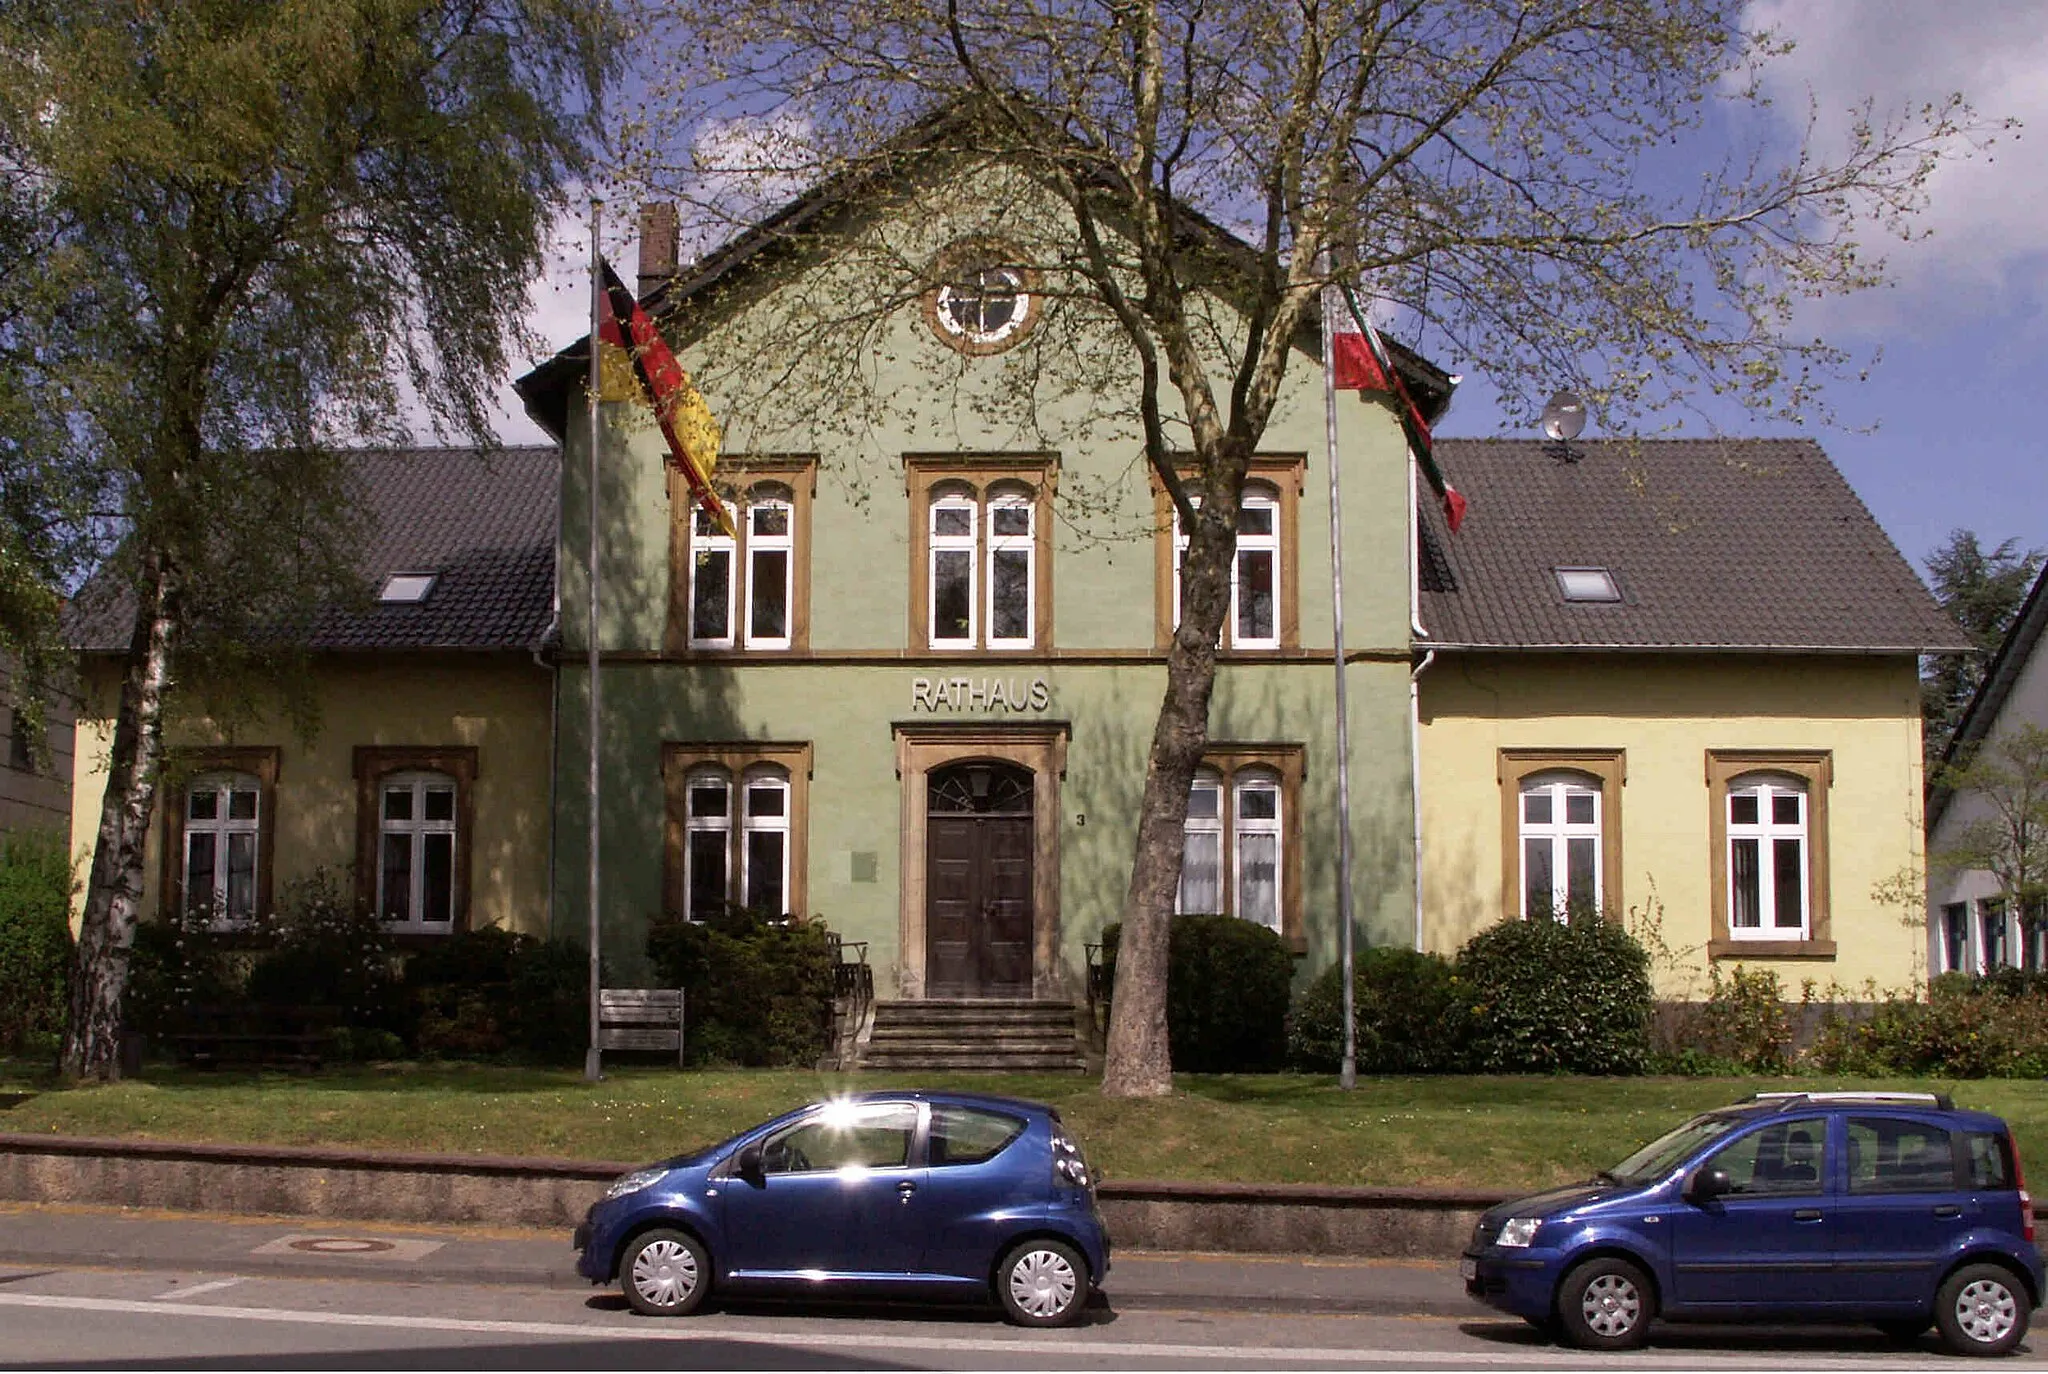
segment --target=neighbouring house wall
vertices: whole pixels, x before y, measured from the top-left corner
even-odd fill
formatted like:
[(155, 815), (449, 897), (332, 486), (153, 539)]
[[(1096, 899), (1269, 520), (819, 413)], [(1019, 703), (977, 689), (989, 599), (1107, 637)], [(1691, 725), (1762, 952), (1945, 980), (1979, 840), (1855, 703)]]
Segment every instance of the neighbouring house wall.
[(1698, 995), (1705, 983), (1713, 869), (1707, 760), (1710, 751), (1824, 751), (1831, 767), (1826, 842), (1832, 957), (1742, 958), (1743, 964), (1774, 968), (1793, 996), (1806, 978), (1856, 991), (1869, 979), (1884, 988), (1913, 984), (1927, 972), (1921, 913), (1874, 901), (1873, 886), (1919, 868), (1922, 861), (1922, 759), (1917, 671), (1911, 657), (1445, 653), (1421, 679), (1421, 755), (1426, 947), (1448, 953), (1503, 916), (1503, 818), (1502, 750), (1623, 750), (1619, 804), (1620, 892), (1607, 892), (1607, 906), (1636, 922), (1655, 909), (1677, 966), (1657, 970), (1658, 994), (1672, 999)]
[[(1928, 956), (1930, 968), (1941, 972), (1947, 967), (1942, 947), (1941, 914), (1946, 905), (1962, 902), (1967, 908), (1969, 934), (1965, 954), (1968, 969), (1980, 968), (1984, 956), (1978, 902), (1998, 897), (1999, 883), (1989, 871), (1975, 869), (1955, 869), (1940, 862), (1943, 851), (1957, 844), (1966, 826), (1991, 814), (1992, 808), (1982, 796), (1966, 793), (1953, 795), (1930, 828), (1928, 838)], [(1991, 747), (2026, 724), (2048, 727), (2048, 656), (2039, 652), (2037, 647), (2020, 666), (2006, 697), (1984, 736), (1983, 747)], [(2016, 953), (2020, 948), (2016, 930), (2008, 936), (2007, 949)]]
[(70, 822), (76, 704), (68, 692), (52, 692), (44, 707), (43, 742), (48, 759), (38, 760), (29, 740), (16, 741), (22, 730), (22, 716), (17, 708), (11, 666), (0, 663), (0, 697), (5, 703), (0, 732), (0, 833), (21, 830), (63, 831)]
[[(325, 866), (352, 885), (356, 859), (357, 793), (354, 752), (358, 746), (475, 748), (476, 760), (469, 880), (469, 924), (547, 933), (551, 675), (523, 654), (423, 655), (366, 659), (330, 656), (316, 660), (320, 728), (310, 743), (301, 743), (280, 718), (245, 726), (236, 732), (235, 745), (276, 746), (280, 752), (275, 798), (274, 891)], [(110, 665), (96, 662), (86, 669), (86, 706), (80, 718), (71, 828), (72, 846), (83, 874), (89, 867), (103, 800), (117, 679)], [(163, 808), (160, 804), (151, 829), (144, 911), (153, 915), (160, 899)], [(221, 735), (202, 720), (177, 727), (170, 743), (191, 748), (223, 743)]]

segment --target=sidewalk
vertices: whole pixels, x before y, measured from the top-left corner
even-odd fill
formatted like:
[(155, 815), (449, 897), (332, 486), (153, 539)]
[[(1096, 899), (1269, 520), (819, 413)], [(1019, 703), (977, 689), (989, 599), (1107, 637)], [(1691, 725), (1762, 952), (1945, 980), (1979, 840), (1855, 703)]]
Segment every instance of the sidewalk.
[[(266, 1219), (69, 1206), (0, 1203), (0, 1266), (30, 1268), (94, 1267), (145, 1270), (587, 1289), (589, 1285), (575, 1274), (566, 1232)], [(1482, 1310), (1465, 1295), (1454, 1264), (1127, 1252), (1116, 1253), (1105, 1289), (1112, 1306), (1121, 1308), (1471, 1316)]]

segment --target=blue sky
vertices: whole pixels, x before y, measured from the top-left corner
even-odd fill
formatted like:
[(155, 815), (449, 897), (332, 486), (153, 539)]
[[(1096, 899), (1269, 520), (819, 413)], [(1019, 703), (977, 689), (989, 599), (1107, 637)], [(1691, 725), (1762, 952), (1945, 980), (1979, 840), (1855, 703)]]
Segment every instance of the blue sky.
[[(1820, 441), (1915, 567), (1957, 526), (1974, 529), (1989, 545), (2014, 536), (2023, 546), (2048, 545), (2048, 265), (2048, 22), (2038, 0), (1972, 0), (1944, 7), (1887, 0), (1751, 0), (1746, 18), (1794, 40), (1796, 49), (1773, 67), (1768, 90), (1789, 126), (1813, 111), (1823, 151), (1862, 98), (1893, 109), (1962, 91), (1986, 118), (2018, 117), (2027, 127), (2002, 137), (1990, 154), (1944, 166), (1929, 185), (1932, 203), (1920, 224), (1927, 237), (1889, 250), (1895, 285), (1879, 292), (1814, 308), (1798, 327), (1862, 354), (1883, 350), (1867, 382), (1844, 382), (1829, 392), (1837, 424), (1792, 432), (1781, 422), (1723, 421), (1729, 433), (1764, 435), (1804, 432)], [(578, 224), (546, 281), (537, 284), (531, 324), (551, 348), (580, 333), (587, 305), (585, 227)], [(1483, 386), (1472, 382), (1461, 393), (1439, 432), (1463, 436), (1500, 433), (1500, 416)], [(539, 439), (506, 388), (503, 436), (513, 442)], [(614, 264), (631, 268), (630, 225), (618, 224), (606, 237)], [(1439, 357), (1450, 371), (1473, 371), (1469, 360)]]

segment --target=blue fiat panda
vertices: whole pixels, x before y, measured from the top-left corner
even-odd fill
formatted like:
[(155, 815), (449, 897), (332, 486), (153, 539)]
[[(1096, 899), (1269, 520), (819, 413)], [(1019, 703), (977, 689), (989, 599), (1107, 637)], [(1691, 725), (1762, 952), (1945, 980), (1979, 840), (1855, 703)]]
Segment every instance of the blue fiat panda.
[(1652, 1319), (1870, 1322), (1898, 1340), (1915, 1340), (1932, 1325), (1956, 1353), (1996, 1356), (2019, 1345), (2043, 1291), (2043, 1267), (2014, 1139), (2004, 1121), (1930, 1093), (1766, 1093), (1690, 1120), (1589, 1182), (1498, 1205), (1483, 1215), (1462, 1260), (1468, 1294), (1584, 1348), (1621, 1350), (1642, 1344)]

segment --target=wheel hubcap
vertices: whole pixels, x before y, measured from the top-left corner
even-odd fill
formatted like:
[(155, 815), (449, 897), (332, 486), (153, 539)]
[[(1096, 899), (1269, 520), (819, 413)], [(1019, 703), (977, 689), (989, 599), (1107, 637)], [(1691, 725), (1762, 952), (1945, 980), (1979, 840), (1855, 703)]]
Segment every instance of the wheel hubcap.
[(1958, 1327), (1972, 1341), (1988, 1344), (1997, 1342), (2010, 1334), (2017, 1322), (2017, 1302), (2008, 1286), (1995, 1280), (1981, 1279), (1967, 1285), (1958, 1295), (1955, 1313)]
[(1593, 1279), (1587, 1286), (1582, 1297), (1581, 1310), (1586, 1326), (1597, 1335), (1610, 1338), (1627, 1334), (1636, 1326), (1642, 1316), (1642, 1296), (1634, 1283), (1619, 1274), (1603, 1274)]
[(688, 1247), (674, 1241), (662, 1239), (644, 1246), (635, 1257), (630, 1277), (636, 1292), (649, 1304), (661, 1307), (674, 1307), (686, 1301), (698, 1285), (699, 1273), (696, 1258)]
[(1035, 1317), (1052, 1317), (1062, 1314), (1074, 1301), (1079, 1287), (1074, 1266), (1063, 1255), (1051, 1250), (1032, 1250), (1021, 1256), (1010, 1268), (1008, 1283), (1010, 1295), (1020, 1309)]

